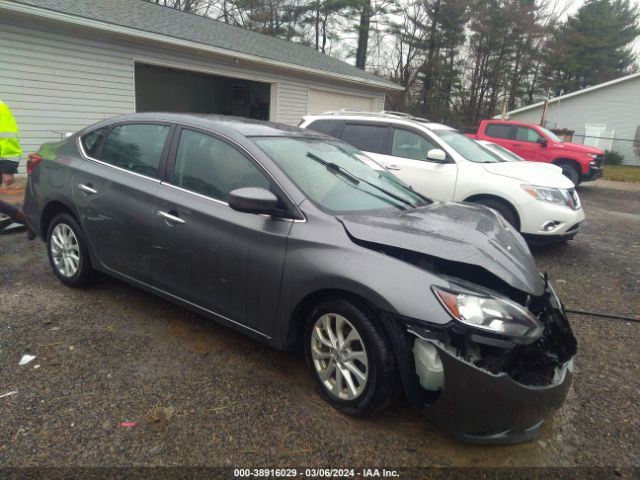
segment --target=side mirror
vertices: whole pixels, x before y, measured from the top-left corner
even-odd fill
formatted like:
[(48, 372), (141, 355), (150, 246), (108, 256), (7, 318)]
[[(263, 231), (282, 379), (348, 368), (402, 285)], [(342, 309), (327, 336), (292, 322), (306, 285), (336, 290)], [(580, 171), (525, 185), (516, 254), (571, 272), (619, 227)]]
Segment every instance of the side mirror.
[(450, 163), (445, 152), (441, 149), (432, 149), (427, 152), (427, 157), (426, 155), (427, 160), (436, 163)]
[(263, 188), (248, 187), (234, 190), (229, 193), (228, 204), (232, 209), (240, 212), (258, 214), (273, 214), (279, 211), (277, 208), (278, 198), (271, 192)]
[(538, 143), (545, 147), (548, 145), (548, 140), (542, 137), (538, 137), (536, 141), (536, 143)]

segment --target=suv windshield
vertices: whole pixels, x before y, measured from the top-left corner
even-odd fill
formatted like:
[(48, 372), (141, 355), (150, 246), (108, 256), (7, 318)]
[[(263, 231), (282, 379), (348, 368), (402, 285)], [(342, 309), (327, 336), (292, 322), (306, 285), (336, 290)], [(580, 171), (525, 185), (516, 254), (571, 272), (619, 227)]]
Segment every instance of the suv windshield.
[(283, 137), (262, 137), (252, 139), (284, 172), (308, 198), (322, 209), (334, 214), (355, 213), (393, 208), (404, 210), (425, 205), (428, 201), (357, 149), (345, 143), (323, 139), (318, 139)]
[(494, 163), (502, 161), (489, 152), (475, 141), (464, 135), (454, 130), (433, 130), (431, 131), (467, 160), (479, 163)]

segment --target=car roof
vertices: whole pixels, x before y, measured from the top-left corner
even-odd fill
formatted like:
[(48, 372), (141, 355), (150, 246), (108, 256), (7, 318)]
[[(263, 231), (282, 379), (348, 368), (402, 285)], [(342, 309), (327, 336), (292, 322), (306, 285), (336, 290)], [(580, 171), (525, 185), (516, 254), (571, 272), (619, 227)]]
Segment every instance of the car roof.
[(537, 127), (541, 126), (530, 122), (526, 122), (514, 120), (491, 119), (486, 119), (485, 122), (493, 124), (501, 124), (519, 126), (534, 127), (539, 126)]
[(365, 121), (369, 123), (391, 123), (395, 125), (401, 125), (425, 128), (431, 130), (455, 130), (454, 128), (443, 124), (428, 121), (427, 119), (420, 118), (394, 112), (350, 112), (345, 110), (336, 112), (327, 112), (322, 114), (308, 115), (303, 118), (306, 120), (323, 120), (346, 121)]
[(285, 137), (330, 138), (327, 135), (310, 130), (306, 130), (278, 123), (231, 116), (208, 114), (199, 114), (155, 112), (135, 113), (122, 115), (110, 118), (100, 122), (100, 126), (114, 123), (144, 121), (165, 122), (196, 126), (217, 131), (231, 130), (246, 137), (262, 136)]

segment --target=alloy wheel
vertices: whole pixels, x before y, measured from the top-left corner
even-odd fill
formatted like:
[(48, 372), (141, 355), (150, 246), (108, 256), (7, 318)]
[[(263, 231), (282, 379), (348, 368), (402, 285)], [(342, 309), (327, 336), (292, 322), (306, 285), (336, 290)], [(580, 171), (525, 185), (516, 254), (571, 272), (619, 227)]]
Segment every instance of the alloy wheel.
[(78, 271), (80, 264), (80, 247), (76, 236), (71, 227), (64, 223), (60, 223), (54, 227), (51, 235), (50, 248), (53, 261), (56, 269), (63, 277), (70, 278), (74, 276)]
[(325, 389), (336, 398), (343, 400), (354, 400), (362, 394), (367, 384), (369, 373), (369, 363), (364, 343), (354, 325), (341, 315), (329, 313), (318, 318), (313, 327), (311, 338), (311, 353), (314, 367)]

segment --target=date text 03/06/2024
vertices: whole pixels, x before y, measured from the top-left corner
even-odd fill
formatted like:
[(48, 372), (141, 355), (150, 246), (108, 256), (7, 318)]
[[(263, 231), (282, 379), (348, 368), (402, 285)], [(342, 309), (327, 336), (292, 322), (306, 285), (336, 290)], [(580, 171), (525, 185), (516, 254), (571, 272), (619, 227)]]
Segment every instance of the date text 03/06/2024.
[(365, 478), (395, 478), (399, 477), (398, 471), (393, 469), (379, 468), (348, 469), (314, 468), (299, 469), (291, 468), (255, 468), (251, 469), (245, 468), (234, 469), (234, 477), (239, 478), (280, 477), (287, 478), (303, 477), (314, 478), (356, 478), (360, 477)]

